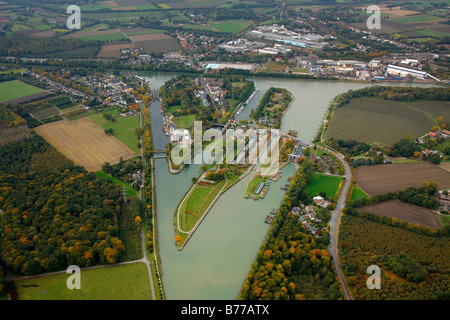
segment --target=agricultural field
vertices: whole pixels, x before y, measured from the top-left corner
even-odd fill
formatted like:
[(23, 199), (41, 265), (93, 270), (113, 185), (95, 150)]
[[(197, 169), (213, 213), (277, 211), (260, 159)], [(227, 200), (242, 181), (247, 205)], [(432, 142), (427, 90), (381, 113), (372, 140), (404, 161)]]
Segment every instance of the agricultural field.
[(64, 96), (58, 96), (45, 99), (41, 100), (27, 104), (24, 107), (25, 110), (30, 113), (31, 116), (41, 121), (45, 119), (51, 118), (59, 115), (63, 116), (64, 115), (80, 109), (80, 104), (72, 102), (71, 98)]
[[(391, 7), (393, 8), (388, 7), (389, 4), (379, 4), (380, 11), (386, 15), (388, 15), (397, 18), (401, 18), (409, 15), (420, 14), (420, 12), (419, 11), (409, 10), (402, 9), (401, 6), (395, 7)], [(363, 12), (367, 12), (365, 11), (367, 7), (368, 6), (358, 7), (355, 8), (363, 10)]]
[(97, 54), (97, 57), (104, 58), (119, 58), (121, 55), (121, 50), (126, 49), (133, 47), (132, 43), (123, 43), (119, 44), (102, 44), (101, 48)]
[(66, 283), (69, 275), (65, 273), (23, 280), (14, 281), (17, 288), (17, 296), (19, 300), (152, 300), (147, 271), (145, 264), (139, 262), (135, 263), (82, 270), (81, 271), (81, 290), (68, 290)]
[(433, 229), (443, 228), (438, 217), (432, 210), (424, 207), (416, 206), (411, 204), (405, 203), (397, 199), (387, 201), (371, 205), (360, 207), (356, 209), (361, 213), (366, 212), (371, 212), (376, 214), (380, 216), (386, 216), (394, 218), (410, 223), (414, 225), (417, 224), (421, 226), (426, 226)]
[[(427, 6), (428, 2), (422, 2), (415, 6), (417, 9), (416, 11), (411, 5), (409, 9), (403, 9), (402, 6), (394, 7), (388, 7), (391, 3), (382, 4), (378, 4), (381, 10), (381, 14), (383, 18), (381, 25), (381, 29), (372, 31), (378, 34), (387, 34), (406, 33), (426, 29), (431, 31), (444, 32), (444, 31), (434, 29), (444, 27), (446, 26), (440, 22), (446, 21), (444, 12), (431, 12), (423, 13), (422, 8)], [(367, 6), (356, 7), (362, 10), (362, 17), (366, 19), (368, 14), (366, 12)], [(355, 26), (365, 29), (367, 27), (365, 22), (354, 23)], [(437, 34), (432, 35), (436, 36)]]
[(249, 20), (229, 20), (221, 22), (216, 22), (210, 21), (207, 25), (189, 24), (183, 24), (182, 27), (186, 29), (192, 29), (205, 30), (217, 32), (229, 33), (236, 34), (240, 32), (248, 27), (252, 25), (253, 21)]
[(332, 198), (336, 195), (343, 178), (341, 177), (334, 176), (316, 173), (313, 173), (311, 181), (308, 186), (307, 191), (309, 196), (312, 197), (319, 195), (320, 192), (325, 192), (327, 197)]
[[(90, 119), (92, 120), (104, 130), (109, 129), (113, 129), (114, 131), (113, 136), (123, 143), (135, 153), (139, 153), (140, 151), (138, 147), (139, 140), (136, 134), (136, 129), (140, 127), (139, 119), (139, 115), (134, 115), (126, 117), (120, 116), (117, 110), (113, 110), (100, 113), (96, 113), (89, 116)], [(102, 115), (105, 113), (110, 113), (114, 118), (114, 122), (108, 120)]]
[(407, 23), (405, 24), (413, 23), (417, 23), (431, 21), (441, 20), (443, 19), (435, 16), (425, 14), (423, 15), (411, 16), (398, 19), (391, 19), (394, 21), (400, 23)]
[(148, 34), (142, 34), (129, 36), (129, 38), (134, 44), (135, 48), (143, 48), (145, 53), (158, 52), (167, 52), (179, 50), (181, 46), (178, 41), (178, 40), (171, 37), (162, 33), (152, 33)]
[(87, 41), (91, 40), (109, 42), (118, 41), (122, 41), (127, 40), (127, 38), (120, 30), (116, 29), (110, 29), (112, 30), (96, 31), (86, 31), (82, 30), (67, 36), (68, 37), (78, 38)]
[(390, 146), (409, 135), (415, 139), (430, 131), (434, 124), (435, 116), (448, 114), (448, 103), (431, 101), (410, 103), (387, 100), (380, 98), (369, 98), (365, 97), (354, 99), (348, 104), (335, 110), (335, 114), (327, 131), (326, 135), (327, 139), (331, 137), (335, 139), (349, 140), (353, 139), (370, 144), (374, 144), (382, 146)]
[(104, 23), (99, 23), (94, 25), (93, 25), (89, 27), (83, 27), (82, 30), (83, 32), (87, 32), (96, 31), (106, 30), (110, 29), (110, 26), (108, 24)]
[(20, 69), (6, 70), (4, 70), (0, 71), (0, 74), (12, 74), (10, 73), (14, 74), (19, 73), (27, 70), (23, 68)]
[(0, 83), (0, 102), (12, 100), (37, 94), (45, 92), (45, 90), (25, 83), (19, 80), (13, 80), (9, 81)]
[(432, 30), (424, 29), (425, 30), (420, 30), (416, 32), (423, 36), (427, 36), (436, 38), (440, 38), (446, 36), (448, 36), (448, 34)]
[(101, 47), (96, 45), (92, 46), (90, 46), (69, 50), (63, 51), (55, 53), (55, 57), (62, 58), (90, 58), (95, 57), (98, 53)]
[(440, 167), (450, 173), (450, 162), (441, 162), (439, 166)]
[(142, 28), (128, 28), (126, 29), (120, 30), (127, 36), (139, 35), (146, 34), (162, 33), (165, 31), (163, 30), (158, 29)]
[[(120, 11), (129, 10), (147, 10), (156, 9), (156, 7), (147, 0), (111, 0), (109, 1), (98, 1), (94, 4), (85, 4), (80, 6), (81, 11), (91, 12), (104, 9), (108, 9)], [(68, 4), (58, 5), (62, 8), (66, 8)]]
[(125, 160), (135, 157), (136, 153), (113, 136), (105, 134), (104, 129), (89, 118), (85, 117), (74, 121), (59, 121), (43, 125), (36, 128), (36, 132), (42, 136), (53, 146), (60, 152), (73, 161), (77, 165), (83, 166), (86, 170), (95, 172), (100, 170), (105, 161), (113, 165), (119, 162), (121, 157)]
[(384, 164), (380, 165), (359, 167), (355, 169), (355, 183), (365, 192), (371, 196), (393, 192), (399, 189), (405, 189), (409, 187), (420, 187), (424, 181), (430, 182), (435, 181), (439, 183), (439, 189), (443, 189), (450, 188), (450, 173), (436, 165), (429, 162), (421, 161), (423, 162), (417, 162), (394, 164)]
[(450, 121), (450, 102), (448, 101), (434, 101), (431, 103), (428, 101), (418, 101), (414, 102), (410, 102), (407, 104), (413, 108), (419, 109), (426, 113), (429, 117), (431, 119), (435, 119), (438, 117), (442, 116), (444, 119), (444, 121)]
[[(160, 8), (165, 9), (173, 9), (194, 8), (220, 7), (224, 7), (225, 1), (221, 0), (168, 0), (166, 1), (161, 0), (157, 1), (154, 1)], [(247, 3), (244, 1), (240, 2), (234, 1), (226, 1), (226, 5), (230, 6), (234, 3)]]
[(265, 69), (268, 71), (275, 72), (285, 72), (287, 65), (282, 63), (274, 62), (269, 62), (265, 65)]

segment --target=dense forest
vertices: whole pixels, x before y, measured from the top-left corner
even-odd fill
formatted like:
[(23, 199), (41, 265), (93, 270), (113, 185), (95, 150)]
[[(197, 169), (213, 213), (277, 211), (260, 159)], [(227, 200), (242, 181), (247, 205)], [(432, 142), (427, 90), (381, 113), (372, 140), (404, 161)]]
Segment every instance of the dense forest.
[(297, 206), (308, 198), (307, 187), (313, 171), (312, 164), (308, 162), (303, 162), (295, 176), (264, 242), (259, 249), (257, 256), (247, 276), (239, 296), (241, 300), (267, 299), (269, 300), (338, 299), (342, 297), (332, 263), (332, 259), (327, 250), (329, 235), (325, 231), (319, 239), (305, 230), (301, 222), (290, 211), (292, 207)]
[(105, 264), (120, 261), (124, 247), (118, 236), (119, 231), (118, 220), (122, 208), (121, 189), (110, 181), (95, 177), (95, 173), (88, 173), (83, 167), (77, 167), (54, 149), (38, 135), (33, 133), (33, 137), (4, 147), (0, 149), (0, 208), (3, 212), (2, 217), (2, 226), (1, 257), (6, 266), (16, 273), (29, 275), (47, 271), (59, 270), (73, 264), (83, 267), (100, 263)]
[[(414, 299), (439, 299), (448, 300), (450, 296), (450, 282), (448, 269), (450, 253), (450, 243), (447, 237), (437, 237), (429, 236), (407, 230), (401, 229), (396, 225), (396, 221), (391, 220), (391, 224), (372, 221), (368, 215), (355, 213), (351, 215), (346, 214), (342, 217), (340, 229), (340, 247), (342, 267), (354, 299), (370, 300), (403, 299), (407, 300)], [(365, 272), (370, 265), (378, 265), (381, 269), (381, 290), (369, 290), (365, 284), (369, 275)]]

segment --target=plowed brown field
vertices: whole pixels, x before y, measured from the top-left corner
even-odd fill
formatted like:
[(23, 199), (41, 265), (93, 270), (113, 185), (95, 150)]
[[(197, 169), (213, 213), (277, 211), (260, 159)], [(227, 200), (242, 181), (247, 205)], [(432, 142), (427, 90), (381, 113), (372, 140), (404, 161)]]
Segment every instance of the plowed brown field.
[(125, 160), (135, 157), (136, 155), (133, 151), (113, 136), (105, 134), (103, 129), (89, 118), (81, 118), (73, 121), (59, 121), (43, 125), (36, 128), (36, 132), (42, 136), (59, 151), (74, 162), (77, 165), (83, 166), (87, 171), (99, 171), (103, 163), (108, 162), (111, 164), (119, 163), (121, 157)]
[(429, 162), (425, 161), (421, 162), (394, 164), (388, 164), (372, 166), (366, 166), (355, 168), (355, 181), (359, 187), (371, 196), (395, 191), (399, 189), (405, 189), (409, 187), (420, 187), (424, 181), (430, 182), (435, 181), (439, 183), (439, 189), (450, 188), (450, 173), (436, 165)]

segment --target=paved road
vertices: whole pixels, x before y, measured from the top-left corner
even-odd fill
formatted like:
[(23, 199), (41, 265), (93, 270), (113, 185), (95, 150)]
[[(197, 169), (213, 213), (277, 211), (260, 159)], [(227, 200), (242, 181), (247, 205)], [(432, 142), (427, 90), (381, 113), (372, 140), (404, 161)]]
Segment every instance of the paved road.
[(330, 254), (333, 258), (334, 265), (346, 299), (348, 300), (352, 300), (352, 297), (345, 280), (340, 264), (339, 254), (338, 247), (338, 240), (339, 226), (343, 208), (345, 207), (347, 195), (351, 184), (352, 178), (352, 174), (351, 169), (349, 165), (344, 159), (343, 155), (326, 147), (326, 151), (341, 160), (344, 165), (345, 173), (345, 182), (342, 189), (339, 199), (332, 214), (330, 222), (330, 243), (329, 250)]

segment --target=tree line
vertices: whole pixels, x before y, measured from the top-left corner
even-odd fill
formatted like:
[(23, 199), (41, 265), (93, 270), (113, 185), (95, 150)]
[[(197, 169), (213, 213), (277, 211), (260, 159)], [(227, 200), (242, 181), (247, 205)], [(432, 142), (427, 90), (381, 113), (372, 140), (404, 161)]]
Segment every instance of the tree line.
[(398, 101), (412, 101), (416, 100), (435, 101), (450, 101), (450, 88), (446, 87), (440, 88), (403, 87), (375, 86), (356, 90), (350, 90), (338, 96), (336, 99), (335, 109), (341, 107), (348, 103), (353, 99), (361, 97), (380, 97), (384, 99)]
[(327, 232), (322, 233), (321, 237), (317, 238), (305, 229), (301, 222), (290, 212), (293, 207), (308, 199), (307, 187), (312, 175), (313, 169), (311, 163), (303, 162), (295, 175), (269, 231), (265, 240), (261, 246), (246, 278), (239, 295), (239, 299), (246, 300), (266, 299), (271, 300), (296, 300), (311, 299), (310, 291), (312, 281), (299, 281), (305, 277), (319, 283), (321, 290), (318, 298), (315, 294), (314, 298), (329, 299), (340, 299), (342, 296), (332, 264), (332, 259), (327, 250), (329, 236)]

